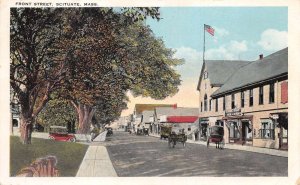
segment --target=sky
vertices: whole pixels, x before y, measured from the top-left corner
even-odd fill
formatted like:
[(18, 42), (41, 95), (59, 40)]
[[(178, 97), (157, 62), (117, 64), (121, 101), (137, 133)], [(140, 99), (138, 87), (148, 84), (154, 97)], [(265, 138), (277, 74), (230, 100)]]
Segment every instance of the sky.
[(177, 68), (178, 73), (180, 73), (182, 82), (178, 94), (160, 101), (154, 100), (150, 98), (134, 97), (129, 93), (130, 102), (128, 104), (128, 109), (122, 112), (122, 117), (132, 113), (136, 103), (160, 103), (173, 104), (177, 103), (178, 107), (199, 107), (197, 85), (203, 61), (202, 62), (203, 54), (204, 24), (210, 25), (215, 31), (214, 37), (205, 32), (205, 59), (224, 60), (257, 60), (260, 54), (266, 56), (286, 47), (288, 42), (288, 11), (287, 7), (165, 7), (160, 9), (162, 19), (160, 21), (149, 19), (145, 22), (152, 29), (155, 36), (163, 40), (167, 48), (171, 48), (176, 51), (174, 57), (185, 59), (185, 63)]

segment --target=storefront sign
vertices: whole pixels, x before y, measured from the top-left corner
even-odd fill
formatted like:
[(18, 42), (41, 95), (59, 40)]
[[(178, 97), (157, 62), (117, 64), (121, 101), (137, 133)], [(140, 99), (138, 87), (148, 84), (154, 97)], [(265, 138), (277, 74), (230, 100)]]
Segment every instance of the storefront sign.
[(227, 111), (225, 111), (225, 116), (235, 116), (242, 115), (241, 110), (242, 109), (236, 108), (235, 109), (231, 109), (233, 110), (229, 112)]

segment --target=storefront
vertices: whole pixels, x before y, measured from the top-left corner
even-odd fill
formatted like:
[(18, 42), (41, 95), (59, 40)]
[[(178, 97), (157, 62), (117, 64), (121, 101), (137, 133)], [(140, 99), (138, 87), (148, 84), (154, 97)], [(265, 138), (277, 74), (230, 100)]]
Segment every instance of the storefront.
[(224, 116), (223, 120), (225, 123), (227, 129), (224, 129), (225, 142), (229, 143), (233, 143), (245, 145), (252, 145), (253, 139), (253, 116), (251, 115), (243, 115), (245, 114), (241, 112), (241, 109), (236, 109), (231, 112), (225, 112), (225, 118)]
[(276, 140), (277, 139), (279, 144), (278, 148), (283, 150), (287, 150), (288, 148), (288, 113), (286, 112), (281, 112), (279, 113), (272, 113), (270, 114), (270, 118), (273, 120), (274, 124), (278, 129), (279, 127), (279, 132), (277, 134)]
[(209, 118), (207, 117), (203, 117), (205, 118), (200, 118), (199, 120), (200, 136), (200, 140), (205, 140), (206, 142), (207, 138), (207, 130), (209, 122)]

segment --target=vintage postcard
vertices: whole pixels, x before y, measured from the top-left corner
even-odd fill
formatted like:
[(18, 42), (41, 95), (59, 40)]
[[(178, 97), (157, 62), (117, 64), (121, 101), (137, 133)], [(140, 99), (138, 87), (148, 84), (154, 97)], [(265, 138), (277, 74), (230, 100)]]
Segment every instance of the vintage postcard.
[(300, 158), (299, 117), (297, 111), (299, 107), (299, 34), (300, 2), (291, 0), (286, 2), (268, 1), (243, 2), (237, 1), (192, 1), (188, 2), (172, 1), (59, 1), (58, 0), (1, 1), (1, 54), (0, 73), (2, 90), (1, 95), (1, 157), (0, 184), (63, 184), (68, 183), (141, 184), (220, 184), (289, 184), (300, 185)]

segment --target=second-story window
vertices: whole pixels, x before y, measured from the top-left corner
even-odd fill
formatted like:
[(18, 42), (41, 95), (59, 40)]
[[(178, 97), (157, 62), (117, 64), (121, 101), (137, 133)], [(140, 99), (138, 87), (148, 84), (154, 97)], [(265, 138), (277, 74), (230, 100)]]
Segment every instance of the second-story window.
[(226, 107), (225, 96), (223, 98), (223, 111), (225, 111)]
[(250, 89), (249, 92), (249, 106), (253, 106), (253, 89)]
[(241, 107), (243, 108), (245, 104), (245, 100), (244, 91), (242, 91), (241, 94)]
[(262, 105), (263, 103), (263, 86), (260, 86), (259, 89), (259, 104)]
[(204, 111), (207, 111), (207, 95), (205, 93), (204, 100)]
[(235, 96), (234, 92), (231, 96), (231, 108), (234, 109), (235, 107)]
[(201, 112), (203, 112), (203, 103), (201, 101)]
[(215, 107), (215, 111), (218, 112), (218, 98), (216, 98), (215, 102), (216, 100)]
[(204, 73), (204, 79), (207, 79), (208, 78), (208, 74), (206, 70)]
[(209, 104), (209, 111), (211, 111), (212, 107), (212, 99), (210, 99)]
[(274, 87), (274, 83), (272, 83), (270, 84), (269, 97), (269, 103), (274, 103), (274, 98), (275, 100), (274, 96), (275, 98)]

